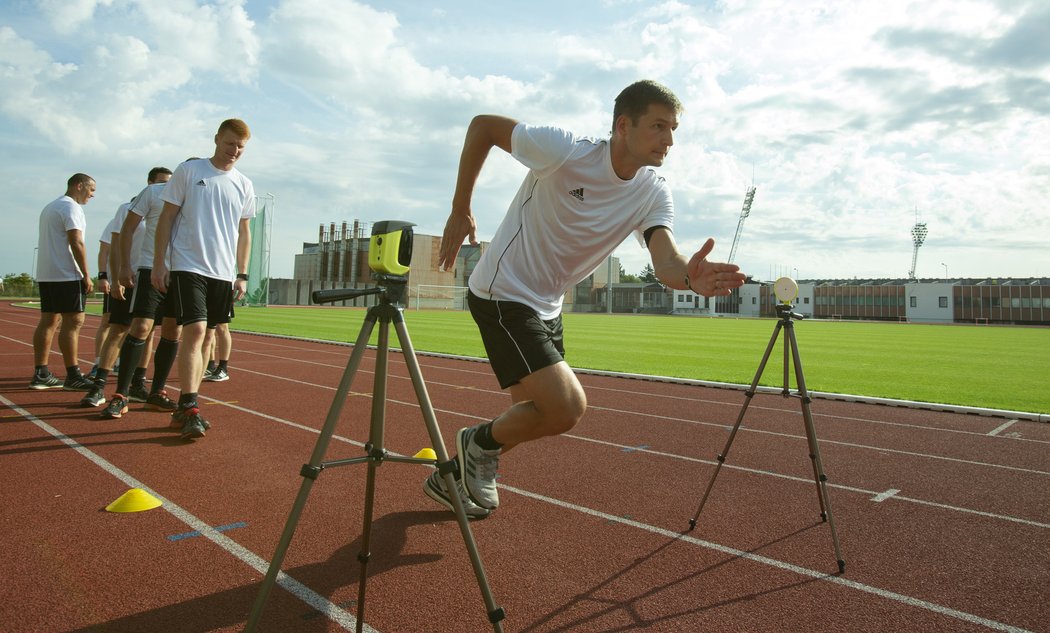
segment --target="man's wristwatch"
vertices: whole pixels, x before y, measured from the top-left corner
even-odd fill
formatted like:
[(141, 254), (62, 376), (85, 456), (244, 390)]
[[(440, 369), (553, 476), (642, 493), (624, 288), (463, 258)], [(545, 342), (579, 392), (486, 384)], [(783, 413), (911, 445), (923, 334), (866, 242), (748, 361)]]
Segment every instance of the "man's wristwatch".
[(238, 280), (242, 280), (247, 281), (249, 279), (247, 274), (237, 274), (236, 277)]
[(689, 274), (686, 274), (684, 280), (687, 290), (691, 290), (690, 279), (688, 275)]

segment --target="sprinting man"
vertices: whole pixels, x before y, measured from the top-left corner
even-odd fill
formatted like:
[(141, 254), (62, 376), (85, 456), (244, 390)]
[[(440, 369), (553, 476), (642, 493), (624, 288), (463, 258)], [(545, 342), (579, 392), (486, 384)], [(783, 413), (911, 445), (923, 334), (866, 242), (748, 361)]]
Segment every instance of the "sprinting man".
[[(96, 181), (84, 173), (76, 173), (68, 179), (66, 193), (45, 206), (40, 213), (37, 261), (37, 279), (39, 283), (41, 315), (33, 337), (35, 371), (28, 387), (34, 389), (48, 389), (61, 387), (69, 391), (88, 391), (94, 384), (81, 374), (78, 361), (78, 336), (84, 321), (84, 312), (87, 296), (93, 289), (84, 238), (86, 222), (83, 206), (95, 195)], [(54, 336), (58, 329), (58, 344), (67, 370), (64, 383), (49, 371), (48, 362)]]
[(184, 439), (202, 438), (210, 425), (200, 414), (197, 397), (204, 369), (203, 346), (208, 330), (229, 319), (231, 301), (242, 298), (246, 291), (251, 240), (249, 225), (256, 212), (253, 183), (234, 167), (250, 139), (249, 127), (240, 119), (228, 119), (220, 125), (214, 138), (215, 150), (212, 158), (188, 161), (180, 165), (163, 193), (164, 207), (156, 232), (152, 276), (153, 287), (162, 292), (170, 292), (175, 298), (183, 342), (178, 364), (181, 395), (172, 419)]
[[(456, 438), (459, 484), (468, 514), (477, 519), (486, 516), (500, 504), (495, 480), (500, 456), (518, 444), (568, 432), (586, 412), (586, 394), (564, 357), (561, 311), (564, 294), (589, 274), (632, 233), (646, 244), (657, 278), (674, 290), (691, 290), (705, 296), (727, 296), (746, 279), (736, 265), (707, 261), (715, 242), (710, 238), (689, 259), (679, 252), (673, 234), (673, 205), (670, 187), (653, 169), (662, 165), (670, 149), (682, 107), (675, 94), (654, 81), (639, 81), (625, 88), (615, 100), (610, 139), (586, 139), (556, 127), (536, 127), (503, 116), (483, 115), (473, 118), (466, 133), (451, 210), (440, 245), (438, 268), (451, 269), (465, 239), (476, 245), (476, 221), (471, 209), (472, 192), (490, 148), (499, 147), (530, 169), (500, 226), (470, 277), (468, 303), (500, 387), (509, 391), (513, 405), (492, 421), (458, 431)], [(424, 483), (424, 491), (441, 504), (452, 507), (437, 470)]]

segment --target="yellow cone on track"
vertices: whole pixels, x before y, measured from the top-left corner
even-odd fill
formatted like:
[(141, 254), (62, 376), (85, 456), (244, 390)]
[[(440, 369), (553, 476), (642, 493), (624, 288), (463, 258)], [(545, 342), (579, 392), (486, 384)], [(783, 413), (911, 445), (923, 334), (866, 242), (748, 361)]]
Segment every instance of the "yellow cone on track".
[(437, 456), (435, 452), (432, 448), (427, 447), (422, 449), (414, 455), (414, 458), (427, 459), (432, 460), (436, 460)]
[(152, 509), (161, 506), (162, 502), (142, 489), (135, 488), (129, 490), (107, 506), (105, 510), (109, 512), (117, 512), (121, 513), (136, 512)]

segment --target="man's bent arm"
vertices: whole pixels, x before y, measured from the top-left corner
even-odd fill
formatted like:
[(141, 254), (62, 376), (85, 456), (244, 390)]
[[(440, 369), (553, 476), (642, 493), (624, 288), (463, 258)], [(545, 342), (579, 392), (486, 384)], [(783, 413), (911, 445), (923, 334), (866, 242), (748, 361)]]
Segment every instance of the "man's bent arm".
[(471, 209), (472, 194), (483, 165), (492, 147), (499, 147), (510, 154), (512, 132), (518, 122), (511, 118), (495, 115), (478, 115), (471, 121), (466, 134), (461, 154), (451, 212), (443, 234), (438, 265), (440, 270), (448, 270), (454, 265), (464, 239), (469, 239), (471, 244), (477, 244), (476, 235), (476, 224)]

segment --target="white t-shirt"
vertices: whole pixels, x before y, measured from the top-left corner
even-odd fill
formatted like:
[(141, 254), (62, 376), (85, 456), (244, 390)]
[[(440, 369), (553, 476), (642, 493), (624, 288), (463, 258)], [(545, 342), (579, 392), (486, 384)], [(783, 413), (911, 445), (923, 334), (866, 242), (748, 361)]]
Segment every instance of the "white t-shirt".
[(37, 263), (37, 281), (49, 282), (82, 280), (84, 276), (73, 256), (68, 240), (68, 231), (73, 230), (86, 231), (86, 219), (82, 206), (68, 196), (63, 195), (43, 208), (39, 220), (38, 254)]
[(173, 223), (170, 252), (170, 270), (190, 272), (216, 279), (233, 280), (236, 275), (236, 250), (240, 220), (254, 217), (256, 213), (254, 189), (251, 181), (235, 168), (225, 172), (215, 168), (208, 158), (183, 162), (177, 167), (162, 195), (163, 200), (182, 207)]
[[(102, 235), (99, 235), (99, 243), (107, 246), (111, 245), (113, 241), (112, 234), (121, 232), (113, 230), (113, 224), (116, 224), (117, 218), (121, 213), (121, 209), (127, 210), (128, 203), (123, 203), (117, 210), (117, 214), (109, 218), (109, 222), (102, 231)], [(100, 273), (109, 273), (109, 256), (102, 261), (102, 266), (99, 270)]]
[[(140, 221), (136, 228), (132, 238), (130, 253), (130, 259), (132, 266), (132, 271), (137, 270), (137, 255), (145, 244), (144, 239), (146, 232), (146, 222)], [(111, 221), (110, 228), (110, 234), (115, 233), (119, 236), (126, 218), (139, 198), (137, 197), (128, 202), (121, 205), (118, 209), (117, 213)], [(107, 235), (110, 239), (112, 235)]]
[[(134, 213), (142, 218), (138, 226), (132, 243), (131, 258), (132, 270), (151, 269), (153, 265), (154, 247), (154, 239), (159, 218), (163, 210), (164, 202), (161, 195), (167, 183), (154, 183), (146, 186), (136, 197), (128, 212)], [(118, 226), (119, 233), (124, 220)]]
[(613, 170), (609, 141), (575, 137), (570, 131), (552, 127), (533, 127), (520, 122), (512, 133), (512, 156), (530, 169), (507, 213), (469, 280), (470, 289), (479, 297), (520, 302), (532, 307), (545, 320), (560, 314), (564, 293), (590, 274), (634, 231), (643, 247), (642, 234), (650, 228), (661, 226), (673, 229), (673, 204), (670, 190), (665, 181), (651, 168), (640, 169), (631, 180), (621, 180)]

